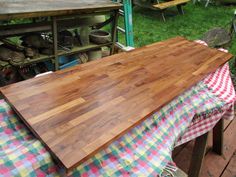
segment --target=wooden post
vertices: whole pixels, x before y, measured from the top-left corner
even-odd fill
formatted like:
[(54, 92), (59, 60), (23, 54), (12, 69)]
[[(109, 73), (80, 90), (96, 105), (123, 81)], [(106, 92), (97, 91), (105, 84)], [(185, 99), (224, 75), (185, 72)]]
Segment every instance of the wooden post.
[(116, 39), (117, 33), (117, 29), (119, 14), (119, 10), (115, 10), (113, 16), (112, 26), (111, 31), (112, 43), (110, 53), (111, 55), (114, 54), (115, 49), (115, 45), (117, 38)]
[(166, 21), (164, 11), (166, 10), (161, 10), (161, 12), (162, 18), (164, 22)]
[(58, 53), (58, 39), (57, 35), (58, 31), (57, 26), (57, 21), (56, 17), (52, 17), (52, 28), (53, 44), (54, 58), (55, 66), (55, 70), (58, 70), (59, 68)]
[(219, 155), (222, 155), (223, 153), (223, 144), (224, 128), (224, 121), (225, 120), (221, 119), (219, 121), (213, 129), (213, 151)]
[(177, 5), (177, 7), (179, 14), (184, 15), (184, 11), (183, 10), (182, 5)]
[(206, 150), (208, 134), (208, 131), (207, 133), (197, 138), (196, 138), (194, 147), (192, 157), (190, 166), (189, 171), (188, 173), (189, 177), (199, 177), (201, 171), (202, 163), (203, 162)]

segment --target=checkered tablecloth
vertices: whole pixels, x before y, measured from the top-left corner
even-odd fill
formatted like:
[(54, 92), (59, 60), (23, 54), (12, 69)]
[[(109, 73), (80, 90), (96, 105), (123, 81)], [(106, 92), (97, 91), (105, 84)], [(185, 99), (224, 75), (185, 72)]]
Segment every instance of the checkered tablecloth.
[[(167, 164), (172, 162), (171, 153), (174, 147), (203, 134), (214, 126), (220, 118), (225, 117), (231, 118), (235, 99), (235, 93), (229, 73), (229, 66), (226, 64), (197, 84), (176, 98), (142, 123), (98, 153), (72, 171), (68, 176), (81, 176), (85, 177), (108, 176), (156, 176), (161, 175)], [(64, 174), (64, 170), (59, 168), (43, 145), (32, 135), (4, 100), (0, 100), (0, 176), (60, 176)]]
[(186, 131), (183, 136), (182, 135), (174, 146), (178, 146), (198, 137), (213, 129), (213, 128), (216, 124), (221, 118), (232, 120), (234, 117), (234, 104), (236, 96), (232, 81), (230, 75), (229, 65), (225, 63), (225, 65), (216, 70), (215, 72), (208, 75), (203, 81), (203, 82), (207, 87), (210, 91), (212, 93), (217, 97), (224, 101), (225, 105), (221, 108), (221, 110), (212, 111), (209, 113), (207, 113), (199, 109), (197, 113), (194, 117), (191, 123)]

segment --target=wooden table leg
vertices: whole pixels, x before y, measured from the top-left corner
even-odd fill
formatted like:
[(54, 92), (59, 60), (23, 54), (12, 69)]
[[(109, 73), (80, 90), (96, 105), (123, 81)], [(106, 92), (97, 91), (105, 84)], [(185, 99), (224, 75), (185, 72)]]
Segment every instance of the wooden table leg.
[(165, 9), (161, 10), (161, 15), (164, 22), (166, 21), (164, 11), (165, 13)]
[(213, 151), (219, 155), (222, 155), (223, 153), (223, 139), (224, 133), (223, 135), (224, 131), (224, 121), (225, 120), (221, 119), (220, 120), (213, 129)]
[(115, 10), (113, 16), (112, 26), (111, 33), (112, 33), (111, 36), (112, 40), (112, 44), (110, 52), (111, 55), (114, 54), (115, 49), (115, 45), (117, 41), (117, 28), (119, 15), (119, 11), (117, 10)]
[(189, 176), (190, 177), (197, 177), (199, 176), (201, 171), (202, 163), (203, 162), (206, 150), (207, 143), (208, 133), (205, 134), (197, 138), (196, 139), (193, 151), (191, 162), (188, 174)]
[(53, 44), (53, 50), (54, 56), (55, 70), (58, 70), (59, 68), (58, 53), (58, 32), (57, 23), (57, 19), (56, 17), (52, 17), (52, 28)]
[(182, 3), (181, 5), (177, 5), (177, 7), (179, 14), (184, 15), (184, 10), (183, 12)]

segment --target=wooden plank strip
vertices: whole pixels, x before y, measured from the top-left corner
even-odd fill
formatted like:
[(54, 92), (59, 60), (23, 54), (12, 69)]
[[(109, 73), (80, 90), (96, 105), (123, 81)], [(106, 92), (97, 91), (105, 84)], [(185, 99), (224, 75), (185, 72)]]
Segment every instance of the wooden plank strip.
[[(53, 115), (59, 114), (66, 110), (71, 108), (72, 107), (80, 105), (80, 104), (85, 102), (86, 101), (82, 98), (78, 98), (76, 99), (71, 101), (57, 107), (53, 109), (48, 110), (48, 111), (41, 114), (37, 116), (33, 117), (30, 120), (29, 118), (29, 123), (31, 124), (35, 124), (42, 121), (49, 119), (51, 118), (49, 117), (55, 116)], [(30, 107), (26, 108), (29, 109), (30, 109)]]
[(221, 176), (222, 177), (235, 177), (236, 175), (236, 151), (235, 151), (231, 158), (229, 163)]

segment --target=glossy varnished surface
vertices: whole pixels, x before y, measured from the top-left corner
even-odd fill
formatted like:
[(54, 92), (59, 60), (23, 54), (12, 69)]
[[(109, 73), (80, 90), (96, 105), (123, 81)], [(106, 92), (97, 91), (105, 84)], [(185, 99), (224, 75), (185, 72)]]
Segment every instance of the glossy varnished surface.
[(120, 4), (112, 2), (111, 0), (39, 0), (41, 1), (35, 0), (1, 0), (0, 3), (0, 20), (7, 20), (15, 18), (28, 18), (33, 17), (48, 16), (65, 15), (77, 13), (82, 12), (101, 11), (105, 9), (118, 9), (120, 6)]
[(200, 80), (208, 73), (213, 71), (218, 67), (230, 59), (232, 55), (213, 49), (208, 48), (199, 44), (178, 37), (169, 40), (157, 43), (128, 52), (115, 55), (99, 60), (65, 70), (59, 71), (52, 74), (18, 83), (1, 88), (1, 92), (7, 99), (23, 120), (35, 134), (44, 142), (54, 155), (64, 166), (68, 171), (85, 160), (136, 125), (191, 86)]

